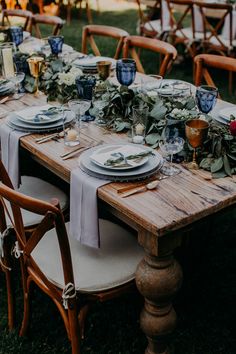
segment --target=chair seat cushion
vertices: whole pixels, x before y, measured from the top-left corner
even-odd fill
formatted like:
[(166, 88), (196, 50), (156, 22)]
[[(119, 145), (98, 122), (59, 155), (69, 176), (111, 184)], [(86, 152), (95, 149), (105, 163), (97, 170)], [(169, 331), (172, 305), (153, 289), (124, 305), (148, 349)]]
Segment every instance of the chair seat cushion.
[(161, 23), (161, 21), (159, 20), (151, 20), (153, 21), (146, 22), (144, 26), (144, 29), (148, 31), (154, 31), (158, 33), (159, 34), (160, 34), (165, 31), (169, 31), (170, 30), (170, 26), (166, 26), (166, 28), (162, 28)]
[[(118, 225), (106, 220), (100, 219), (99, 221), (101, 248), (97, 249), (82, 245), (76, 240), (69, 236), (70, 245), (73, 267), (75, 286), (80, 292), (98, 292), (113, 288), (126, 283), (134, 279), (137, 266), (144, 255), (144, 251), (138, 244), (136, 237), (130, 232)], [(64, 280), (60, 255), (59, 247), (55, 230), (53, 229), (46, 233), (32, 253), (34, 259), (47, 278), (60, 288), (65, 288)], [(69, 230), (69, 222), (65, 225)]]
[[(219, 38), (222, 42), (224, 46), (230, 50), (231, 49), (230, 40), (228, 39), (226, 39), (221, 35), (218, 36)], [(210, 43), (214, 45), (215, 46), (220, 46), (218, 47), (222, 46), (220, 42), (219, 41), (216, 37), (212, 37), (211, 39), (210, 37)], [(236, 40), (233, 40), (232, 43), (232, 47), (235, 47), (236, 45)]]
[[(62, 210), (65, 210), (68, 206), (69, 203), (67, 195), (61, 190), (55, 186), (41, 179), (35, 177), (29, 176), (22, 176), (21, 179), (22, 183), (18, 191), (28, 196), (48, 202), (49, 202), (54, 198), (58, 199)], [(26, 227), (32, 226), (38, 224), (42, 220), (42, 216), (33, 213), (22, 209), (22, 215), (24, 223)], [(10, 226), (10, 220), (7, 220), (7, 222)]]
[[(191, 40), (193, 39), (193, 32), (191, 27), (184, 27), (186, 28), (182, 28), (180, 32), (180, 30), (176, 31), (176, 35), (181, 38), (184, 38), (185, 37)], [(195, 39), (197, 40), (201, 40), (205, 37), (204, 36), (203, 32), (195, 32)]]

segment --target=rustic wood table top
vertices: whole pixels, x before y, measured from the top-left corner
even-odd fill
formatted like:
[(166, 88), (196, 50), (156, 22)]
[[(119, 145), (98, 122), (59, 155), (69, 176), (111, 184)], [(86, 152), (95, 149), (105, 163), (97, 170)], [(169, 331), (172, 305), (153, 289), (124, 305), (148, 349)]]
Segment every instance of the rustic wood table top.
[[(224, 209), (236, 203), (236, 177), (230, 178), (212, 179), (210, 173), (202, 170), (192, 171), (180, 165), (181, 173), (175, 176), (160, 180), (157, 189), (133, 195), (123, 199), (118, 192), (121, 187), (132, 185), (137, 182), (123, 183), (111, 183), (98, 188), (98, 196), (111, 212), (138, 231), (138, 242), (145, 248), (146, 256), (137, 269), (136, 280), (137, 287), (145, 299), (145, 306), (141, 316), (141, 326), (147, 337), (148, 341), (147, 353), (155, 354), (168, 353), (168, 340), (165, 340), (166, 335), (173, 330), (176, 320), (176, 315), (172, 305), (172, 299), (181, 285), (182, 279), (182, 272), (180, 266), (173, 256), (173, 252), (182, 242), (182, 231), (193, 223)], [(71, 171), (79, 166), (79, 153), (72, 158), (64, 161), (60, 155), (71, 150), (63, 144), (63, 139), (37, 144), (36, 139), (43, 135), (31, 134), (20, 138), (20, 144), (22, 148), (27, 150), (38, 162), (69, 183)], [(86, 127), (81, 130), (81, 145), (87, 146), (92, 142), (116, 143), (128, 141), (128, 137), (123, 134), (112, 133), (94, 123), (88, 123)], [(35, 97), (26, 93), (20, 100), (7, 102), (0, 106), (1, 123), (5, 121), (8, 112), (17, 111), (28, 106), (46, 104), (46, 96)], [(223, 105), (219, 100), (218, 105)]]

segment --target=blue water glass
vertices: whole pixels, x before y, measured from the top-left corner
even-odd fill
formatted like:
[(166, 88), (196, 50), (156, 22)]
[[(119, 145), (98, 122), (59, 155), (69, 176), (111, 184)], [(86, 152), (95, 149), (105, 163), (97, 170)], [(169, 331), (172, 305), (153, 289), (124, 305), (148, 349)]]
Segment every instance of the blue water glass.
[(64, 43), (64, 37), (62, 36), (49, 36), (48, 38), (48, 42), (50, 46), (52, 54), (57, 56), (58, 54), (62, 52), (62, 48)]
[(132, 84), (134, 82), (136, 73), (136, 65), (135, 60), (131, 59), (119, 59), (121, 60), (117, 60), (116, 67), (116, 73), (117, 79), (121, 85), (128, 86)]
[(216, 103), (218, 94), (218, 89), (215, 87), (206, 85), (202, 85), (202, 86), (197, 87), (196, 92), (196, 102), (198, 107), (200, 111), (206, 114), (210, 112), (214, 107)]
[(11, 39), (15, 44), (17, 48), (23, 41), (23, 28), (19, 26), (11, 26), (9, 30), (10, 32)]
[[(93, 92), (96, 84), (96, 78), (91, 76), (86, 77), (86, 76), (80, 77), (82, 76), (78, 76), (75, 78), (75, 82), (79, 98), (87, 100), (92, 101), (93, 96)], [(88, 109), (82, 117), (81, 115), (81, 120), (84, 121), (92, 121), (96, 118), (95, 117), (90, 115), (89, 111)]]

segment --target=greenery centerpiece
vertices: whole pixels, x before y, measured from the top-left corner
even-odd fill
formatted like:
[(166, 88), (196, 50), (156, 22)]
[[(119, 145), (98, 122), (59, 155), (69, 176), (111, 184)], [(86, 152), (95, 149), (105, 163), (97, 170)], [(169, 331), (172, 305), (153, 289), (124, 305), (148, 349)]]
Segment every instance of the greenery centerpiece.
[[(219, 177), (230, 176), (236, 173), (236, 129), (232, 130), (229, 125), (223, 125), (219, 124), (206, 115), (200, 115), (196, 108), (195, 100), (193, 96), (176, 97), (168, 96), (160, 97), (156, 91), (143, 92), (136, 88), (129, 88), (122, 86), (118, 87), (107, 80), (102, 82), (98, 80), (95, 90), (95, 100), (99, 100), (103, 104), (93, 105), (90, 109), (90, 115), (102, 118), (105, 127), (118, 133), (123, 132), (129, 132), (132, 124), (132, 106), (148, 107), (148, 117), (146, 125), (146, 135), (145, 139), (146, 143), (154, 148), (158, 147), (159, 143), (163, 138), (163, 132), (167, 125), (175, 124), (184, 133), (185, 122), (189, 119), (195, 118), (206, 119), (210, 124), (208, 138), (201, 149), (198, 149), (198, 160), (201, 168), (211, 171), (213, 177)], [(70, 99), (78, 96), (75, 83), (75, 78), (83, 75), (81, 70), (69, 64), (64, 62), (61, 59), (47, 58), (44, 72), (40, 78), (40, 88), (47, 96), (48, 100), (57, 100), (62, 103), (66, 102)], [(186, 142), (182, 153), (186, 160), (191, 153), (191, 147)], [(27, 77), (25, 87), (32, 93), (32, 78)]]

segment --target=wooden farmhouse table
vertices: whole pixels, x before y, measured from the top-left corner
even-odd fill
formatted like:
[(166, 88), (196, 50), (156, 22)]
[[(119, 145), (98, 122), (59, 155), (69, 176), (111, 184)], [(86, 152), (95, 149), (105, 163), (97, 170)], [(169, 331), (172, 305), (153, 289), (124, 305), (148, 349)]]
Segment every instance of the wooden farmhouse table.
[[(145, 299), (145, 304), (141, 316), (141, 327), (147, 338), (148, 344), (145, 354), (165, 354), (169, 353), (167, 337), (173, 330), (176, 323), (176, 314), (171, 302), (182, 284), (182, 272), (181, 267), (173, 255), (174, 250), (181, 245), (186, 230), (197, 222), (227, 208), (236, 203), (236, 187), (235, 178), (211, 179), (210, 174), (204, 170), (190, 171), (180, 165), (181, 173), (177, 175), (160, 181), (157, 189), (125, 198), (121, 198), (117, 191), (128, 183), (111, 183), (98, 188), (98, 197), (103, 207), (137, 231), (139, 244), (145, 249), (145, 257), (139, 265), (136, 274), (136, 282), (139, 291)], [(70, 172), (78, 166), (78, 155), (70, 159), (63, 161), (59, 155), (71, 150), (65, 146), (62, 139), (58, 142), (54, 141), (38, 144), (35, 140), (40, 134), (32, 134), (20, 138), (20, 146), (29, 152), (32, 158), (68, 183), (70, 183)], [(112, 133), (90, 122), (86, 127), (81, 130), (81, 144), (89, 145), (91, 141), (96, 142), (101, 140), (105, 143), (116, 143), (129, 140), (126, 135)], [(46, 100), (45, 95), (38, 98), (26, 93), (20, 100), (6, 102), (0, 107), (2, 116), (12, 111), (17, 111), (28, 106), (45, 104)]]

